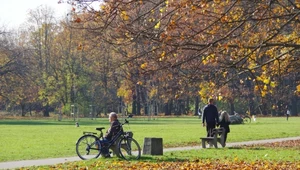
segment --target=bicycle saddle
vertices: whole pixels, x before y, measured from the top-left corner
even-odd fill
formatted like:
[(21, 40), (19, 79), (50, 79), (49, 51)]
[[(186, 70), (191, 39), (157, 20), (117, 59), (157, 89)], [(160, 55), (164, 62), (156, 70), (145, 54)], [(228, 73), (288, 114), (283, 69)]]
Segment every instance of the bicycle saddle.
[(99, 127), (101, 128), (97, 128), (95, 129), (101, 131), (106, 128), (102, 127)]

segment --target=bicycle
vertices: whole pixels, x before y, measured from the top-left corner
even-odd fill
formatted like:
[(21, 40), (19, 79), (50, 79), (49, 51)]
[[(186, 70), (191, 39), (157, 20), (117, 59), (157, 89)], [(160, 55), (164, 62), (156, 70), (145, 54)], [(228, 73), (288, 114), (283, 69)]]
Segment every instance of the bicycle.
[(235, 112), (235, 115), (240, 117), (243, 121), (243, 123), (251, 123), (251, 117), (249, 115), (243, 114), (242, 114)]
[[(93, 159), (94, 158), (98, 158), (102, 153), (104, 149), (108, 150), (115, 146), (117, 151), (116, 154), (117, 156), (126, 160), (131, 160), (135, 159), (136, 160), (140, 158), (141, 154), (141, 149), (138, 143), (132, 136), (132, 132), (124, 132), (122, 128), (124, 124), (129, 124), (128, 120), (125, 119), (125, 122), (120, 125), (121, 127), (119, 132), (113, 137), (111, 141), (107, 142), (103, 142), (103, 134), (102, 130), (106, 128), (102, 127), (98, 128), (95, 129), (101, 132), (100, 133), (98, 137), (96, 132), (83, 132), (83, 136), (80, 137), (76, 143), (76, 152), (79, 157), (83, 160)], [(104, 156), (106, 155), (101, 155)]]

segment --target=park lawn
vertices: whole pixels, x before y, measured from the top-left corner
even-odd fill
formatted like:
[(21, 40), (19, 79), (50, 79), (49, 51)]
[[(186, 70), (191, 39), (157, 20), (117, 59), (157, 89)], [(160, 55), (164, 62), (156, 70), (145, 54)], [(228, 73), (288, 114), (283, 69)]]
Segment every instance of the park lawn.
[[(109, 127), (108, 118), (99, 118), (95, 120), (85, 119), (79, 119), (79, 127), (75, 127), (75, 122), (71, 119), (64, 119), (61, 121), (47, 119), (39, 120), (0, 120), (0, 127), (1, 131), (0, 136), (1, 140), (0, 155), (0, 162), (19, 160), (25, 160), (76, 156), (75, 145), (77, 139), (81, 136), (83, 131), (95, 131), (95, 127)], [(123, 126), (126, 131), (133, 131), (134, 137), (143, 148), (143, 141), (145, 137), (159, 137), (163, 138), (163, 142), (164, 148), (173, 147), (195, 145), (200, 145), (199, 137), (206, 136), (205, 128), (201, 126), (201, 120), (196, 117), (162, 117), (142, 118), (135, 117), (129, 120), (131, 124)], [(262, 118), (258, 117), (256, 121), (249, 124), (233, 125), (230, 126), (231, 130), (227, 142), (234, 142), (276, 138), (300, 136), (300, 127), (299, 125), (300, 117), (291, 117), (287, 122), (284, 117), (268, 118)]]

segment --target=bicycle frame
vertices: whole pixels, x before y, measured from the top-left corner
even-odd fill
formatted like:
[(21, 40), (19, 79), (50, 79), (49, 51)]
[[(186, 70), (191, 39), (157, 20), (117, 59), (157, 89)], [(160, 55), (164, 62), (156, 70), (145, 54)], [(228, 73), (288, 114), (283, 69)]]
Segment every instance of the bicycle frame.
[[(125, 132), (122, 130), (120, 131), (114, 136), (112, 140), (106, 142), (109, 144), (105, 147), (109, 148), (122, 136)], [(102, 142), (99, 138), (100, 144)]]

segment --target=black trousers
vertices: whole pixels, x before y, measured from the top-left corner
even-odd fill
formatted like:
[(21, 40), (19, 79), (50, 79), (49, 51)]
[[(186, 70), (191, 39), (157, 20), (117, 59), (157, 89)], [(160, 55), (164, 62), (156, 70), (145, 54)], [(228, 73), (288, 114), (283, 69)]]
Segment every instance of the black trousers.
[(214, 128), (216, 127), (216, 123), (214, 122), (208, 122), (206, 123), (207, 137), (213, 137), (213, 133), (212, 133)]

